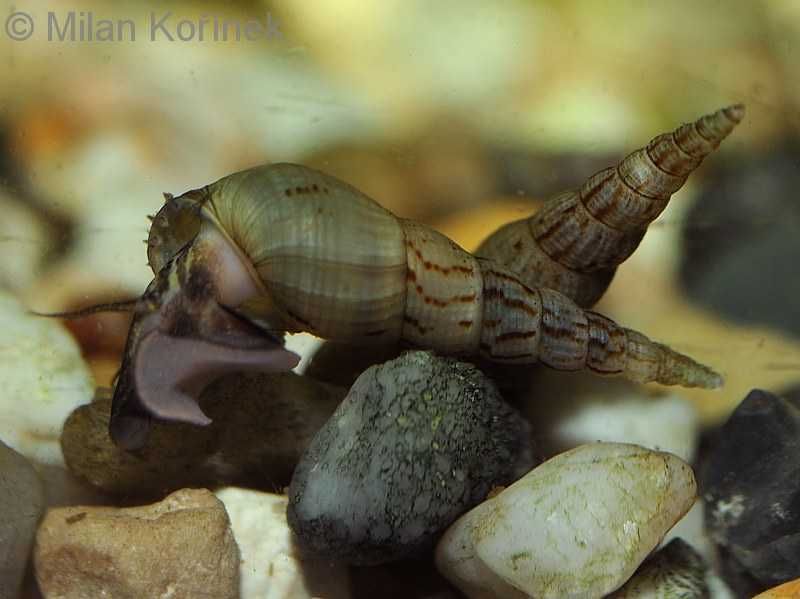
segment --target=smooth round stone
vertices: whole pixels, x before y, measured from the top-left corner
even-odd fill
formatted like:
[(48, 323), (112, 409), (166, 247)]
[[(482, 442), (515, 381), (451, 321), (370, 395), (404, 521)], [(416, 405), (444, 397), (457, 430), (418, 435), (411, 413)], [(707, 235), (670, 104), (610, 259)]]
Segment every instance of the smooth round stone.
[(347, 344), (339, 342), (324, 341), (311, 356), (304, 374), (314, 379), (322, 382), (349, 388), (362, 373), (368, 368), (398, 357), (402, 352), (399, 346), (391, 344), (384, 346), (375, 347), (360, 345)]
[(10, 295), (0, 292), (0, 345), (3, 349), (0, 364), (0, 378), (3, 382), (3, 392), (0, 396), (0, 436), (7, 444), (26, 457), (40, 464), (63, 466), (64, 462), (59, 445), (59, 435), (63, 422), (74, 408), (91, 400), (95, 388), (90, 372), (81, 355), (79, 347), (64, 327), (55, 319), (31, 315)]
[(282, 488), (289, 484), (294, 470), (306, 448), (337, 407), (345, 394), (345, 390), (318, 382), (309, 377), (287, 372), (283, 373), (233, 373), (218, 379), (203, 391), (201, 402), (208, 405), (207, 413), (219, 430), (219, 446), (212, 462), (218, 469), (231, 475), (228, 480), (254, 480), (274, 488)]
[(183, 424), (154, 422), (146, 447), (134, 453), (119, 449), (109, 437), (108, 426), (111, 410), (111, 398), (101, 397), (74, 410), (65, 421), (61, 436), (61, 445), (65, 460), (70, 472), (105, 493), (130, 498), (157, 499), (186, 486), (201, 486), (215, 482), (201, 466), (204, 459), (215, 447), (218, 430), (212, 427), (199, 427)]
[(359, 564), (376, 564), (412, 555), (432, 546), (436, 536), (463, 512), (483, 500), (494, 486), (508, 483), (532, 464), (528, 423), (501, 398), (494, 384), (472, 365), (424, 352), (409, 352), (394, 360), (368, 369), (358, 379), (343, 402), (313, 440), (296, 469), (289, 491), (288, 519), (302, 546), (316, 553)]
[(33, 542), (38, 522), (44, 510), (45, 502), (43, 486), (32, 465), (21, 455), (0, 441), (0, 598), (11, 598), (17, 596)]
[(290, 372), (280, 373), (233, 373), (216, 380), (203, 391), (199, 403), (213, 421), (208, 427), (200, 427), (187, 424), (154, 421), (146, 445), (135, 453), (125, 451), (114, 444), (108, 433), (111, 404), (110, 398), (101, 398), (79, 407), (65, 420), (60, 443), (70, 472), (94, 487), (115, 496), (156, 499), (184, 487), (207, 486), (213, 487), (222, 484), (253, 484), (275, 488), (288, 485), (294, 468), (308, 444), (339, 403), (344, 391)]
[(103, 500), (95, 491), (75, 478), (66, 470), (59, 442), (59, 436), (63, 422), (73, 409), (90, 401), (94, 392), (94, 382), (90, 371), (74, 338), (58, 320), (33, 315), (14, 297), (0, 290), (0, 345), (3, 349), (0, 361), (0, 380), (4, 381), (0, 400), (0, 439), (31, 461), (44, 485), (47, 506), (81, 503), (94, 503)]
[(240, 554), (223, 503), (206, 489), (183, 489), (168, 496), (160, 503), (126, 508), (82, 506), (49, 509), (37, 532), (34, 559), (36, 578), (43, 597), (64, 599), (153, 597), (179, 599), (204, 597), (239, 599)]
[[(696, 484), (691, 467), (672, 454), (654, 451), (632, 444), (594, 443), (584, 445), (550, 459), (493, 498), (461, 517), (444, 535), (437, 548), (437, 564), (441, 572), (470, 597), (520, 597), (526, 593), (537, 598), (600, 597), (619, 588), (658, 544), (667, 532), (691, 507), (696, 495)], [(487, 583), (486, 569), (495, 575)]]
[(493, 503), (489, 500), (479, 505), (448, 528), (436, 548), (435, 561), (439, 572), (471, 599), (525, 599), (529, 596), (510, 584), (502, 578), (479, 558), (475, 550), (474, 535), (476, 526), (486, 518), (491, 518)]

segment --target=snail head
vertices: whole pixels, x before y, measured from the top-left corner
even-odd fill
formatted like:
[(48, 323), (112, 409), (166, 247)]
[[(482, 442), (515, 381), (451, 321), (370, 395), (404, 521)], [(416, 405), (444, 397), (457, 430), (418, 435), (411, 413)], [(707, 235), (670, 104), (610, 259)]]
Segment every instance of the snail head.
[(79, 311), (36, 315), (67, 318), (78, 318), (104, 311), (133, 311), (133, 316), (113, 394), (109, 432), (113, 441), (123, 449), (134, 450), (145, 445), (152, 420), (186, 423), (202, 426), (212, 423), (197, 403), (203, 389), (214, 380), (229, 372), (268, 371), (285, 371), (297, 366), (300, 357), (283, 347), (283, 330), (271, 330), (266, 324), (245, 315), (236, 307), (259, 292), (246, 265), (227, 239), (212, 223), (203, 223), (198, 209), (197, 195), (205, 193), (202, 188), (175, 198), (166, 194), (166, 203), (152, 221), (148, 250), (149, 263), (156, 275), (140, 298), (90, 307)]
[(118, 380), (114, 390), (109, 431), (114, 443), (126, 449), (135, 449), (144, 445), (152, 419), (203, 426), (212, 423), (197, 403), (202, 390), (215, 379), (230, 372), (265, 371), (287, 371), (297, 365), (300, 357), (283, 347), (283, 332), (271, 330), (243, 315), (234, 308), (247, 285), (245, 272), (237, 272), (237, 258), (230, 255), (222, 238), (212, 233), (198, 235), (166, 262), (136, 303)]

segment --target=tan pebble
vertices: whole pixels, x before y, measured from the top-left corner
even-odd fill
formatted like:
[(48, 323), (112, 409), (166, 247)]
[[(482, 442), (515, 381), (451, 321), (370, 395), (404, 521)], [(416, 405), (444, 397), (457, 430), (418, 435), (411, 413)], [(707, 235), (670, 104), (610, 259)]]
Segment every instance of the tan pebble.
[(204, 390), (200, 401), (213, 421), (206, 427), (175, 423), (154, 422), (146, 445), (133, 454), (114, 445), (107, 431), (112, 403), (108, 397), (102, 397), (73, 411), (64, 424), (61, 436), (61, 446), (66, 463), (72, 473), (107, 493), (119, 496), (154, 498), (186, 486), (205, 486), (244, 480), (259, 486), (274, 488), (289, 481), (295, 466), (307, 445), (337, 406), (346, 391), (291, 373), (273, 374), (232, 374), (217, 380)]
[(800, 598), (800, 579), (796, 579), (763, 592), (752, 599), (796, 599)]
[(48, 512), (37, 533), (34, 561), (36, 578), (44, 596), (62, 599), (83, 599), (89, 597), (113, 597), (117, 599), (138, 599), (144, 597), (169, 597), (173, 599), (195, 599), (199, 597), (214, 597), (220, 599), (237, 599), (239, 595), (239, 553), (224, 505), (206, 489), (185, 489), (171, 494), (161, 502), (141, 507), (123, 508), (83, 506), (53, 509)]
[(111, 494), (137, 497), (158, 497), (187, 485), (200, 482), (202, 474), (197, 467), (208, 454), (214, 449), (218, 430), (212, 427), (196, 427), (178, 424), (155, 424), (147, 445), (140, 451), (134, 454), (118, 448), (109, 437), (108, 428), (111, 406), (110, 398), (99, 398), (89, 404), (81, 406), (71, 413), (64, 424), (61, 436), (61, 445), (65, 460), (70, 471), (93, 486)]

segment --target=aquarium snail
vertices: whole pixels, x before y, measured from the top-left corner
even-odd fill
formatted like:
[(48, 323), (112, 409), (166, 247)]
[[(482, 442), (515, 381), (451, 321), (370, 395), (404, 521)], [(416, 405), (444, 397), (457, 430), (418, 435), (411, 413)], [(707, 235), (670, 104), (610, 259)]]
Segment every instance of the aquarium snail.
[(712, 388), (721, 384), (721, 377), (712, 370), (601, 315), (587, 310), (608, 286), (616, 267), (635, 250), (647, 227), (694, 168), (723, 140), (743, 117), (744, 108), (736, 104), (655, 139), (614, 166), (591, 177), (579, 190), (556, 197), (534, 216), (500, 228), (473, 256), (443, 235), (423, 225), (397, 217), (357, 190), (326, 174), (294, 164), (270, 164), (239, 172), (176, 197), (170, 195), (152, 222), (148, 242), (148, 261), (156, 276), (136, 305), (120, 374), (114, 392), (110, 430), (115, 442), (130, 449), (143, 444), (151, 417), (201, 425), (210, 422), (194, 400), (202, 387), (228, 370), (288, 370), (296, 364), (297, 356), (282, 347), (282, 332), (307, 331), (324, 338), (355, 343), (391, 343), (399, 341), (449, 354), (479, 354), (495, 362), (542, 363), (561, 370), (589, 369), (601, 374), (620, 375), (636, 381)]

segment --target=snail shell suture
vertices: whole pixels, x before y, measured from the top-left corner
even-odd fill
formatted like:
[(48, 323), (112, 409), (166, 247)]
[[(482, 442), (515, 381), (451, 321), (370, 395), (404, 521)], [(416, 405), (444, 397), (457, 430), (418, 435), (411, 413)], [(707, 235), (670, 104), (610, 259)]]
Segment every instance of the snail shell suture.
[(704, 156), (711, 152), (742, 118), (744, 107), (734, 105), (659, 137), (615, 166), (594, 175), (580, 189), (557, 196), (533, 217), (512, 223), (494, 233), (474, 256), (431, 228), (396, 216), (354, 188), (326, 174), (295, 164), (270, 164), (239, 172), (167, 201), (152, 223), (147, 254), (156, 277), (138, 303), (112, 408), (111, 437), (130, 448), (142, 443), (147, 417), (206, 424), (208, 420), (191, 399), (210, 378), (229, 370), (291, 368), (297, 357), (283, 348), (278, 337), (285, 331), (307, 331), (324, 338), (355, 343), (405, 343), (449, 354), (480, 355), (497, 362), (540, 363), (562, 370), (590, 369), (601, 374), (622, 375), (635, 381), (706, 387), (720, 386), (722, 380), (713, 370), (587, 309), (606, 290), (616, 267), (635, 250), (647, 227)]

